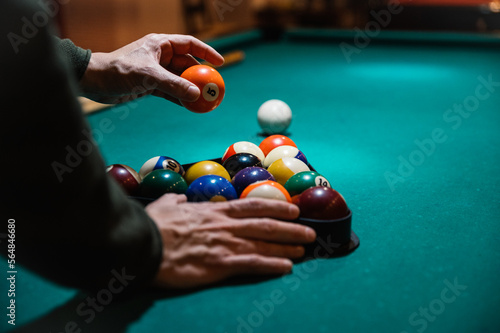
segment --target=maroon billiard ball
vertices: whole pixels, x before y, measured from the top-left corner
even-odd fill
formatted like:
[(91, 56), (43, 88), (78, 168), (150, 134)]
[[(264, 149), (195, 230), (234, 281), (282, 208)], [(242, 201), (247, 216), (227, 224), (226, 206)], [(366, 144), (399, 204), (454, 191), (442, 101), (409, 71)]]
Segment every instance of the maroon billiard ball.
[(300, 217), (319, 220), (332, 220), (346, 217), (349, 213), (348, 207), (342, 195), (334, 189), (328, 187), (316, 186), (317, 187), (312, 187), (306, 190), (299, 195), (294, 196), (292, 199), (293, 203), (299, 207), (300, 211)]
[(140, 176), (135, 170), (128, 166), (123, 164), (114, 164), (108, 166), (106, 170), (107, 173), (118, 182), (120, 186), (124, 189), (127, 194), (132, 195), (136, 194), (137, 191), (141, 182)]

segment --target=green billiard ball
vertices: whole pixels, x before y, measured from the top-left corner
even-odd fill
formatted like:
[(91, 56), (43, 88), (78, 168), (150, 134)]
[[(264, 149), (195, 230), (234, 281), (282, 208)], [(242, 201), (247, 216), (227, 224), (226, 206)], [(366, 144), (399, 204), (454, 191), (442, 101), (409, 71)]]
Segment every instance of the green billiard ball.
[(166, 193), (171, 193), (184, 194), (187, 189), (187, 184), (183, 177), (178, 173), (174, 171), (165, 169), (158, 169), (154, 170), (144, 177), (141, 183), (139, 190), (139, 195), (147, 198), (156, 199)]
[(296, 195), (300, 194), (309, 188), (317, 186), (330, 187), (331, 186), (327, 179), (318, 173), (314, 171), (304, 171), (296, 174), (291, 177), (287, 181), (284, 186), (289, 193), (292, 197)]

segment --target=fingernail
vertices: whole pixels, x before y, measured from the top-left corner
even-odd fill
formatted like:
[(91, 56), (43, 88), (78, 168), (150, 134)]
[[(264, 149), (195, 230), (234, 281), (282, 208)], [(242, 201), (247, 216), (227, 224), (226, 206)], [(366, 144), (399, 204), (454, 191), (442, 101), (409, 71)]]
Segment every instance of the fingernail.
[(313, 241), (316, 239), (316, 235), (315, 231), (311, 228), (307, 227), (306, 230), (306, 236), (308, 240)]
[(188, 101), (196, 101), (198, 98), (200, 94), (200, 91), (198, 87), (193, 85), (191, 85), (188, 89), (187, 91), (186, 98), (190, 100)]
[(291, 205), (289, 208), (289, 212), (290, 216), (291, 216), (295, 218), (297, 218), (298, 217), (300, 212), (299, 208), (295, 205)]
[(284, 266), (286, 270), (287, 273), (291, 272), (291, 271), (293, 267), (293, 262), (291, 260), (287, 259), (285, 259), (284, 262)]

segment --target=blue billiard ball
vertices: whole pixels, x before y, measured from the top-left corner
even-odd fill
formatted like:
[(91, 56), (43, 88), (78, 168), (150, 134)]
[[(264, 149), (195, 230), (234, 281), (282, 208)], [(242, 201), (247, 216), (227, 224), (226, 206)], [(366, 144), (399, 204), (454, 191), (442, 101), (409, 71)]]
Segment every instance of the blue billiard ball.
[(268, 180), (275, 181), (275, 178), (265, 169), (261, 167), (247, 167), (237, 172), (234, 176), (231, 181), (239, 196), (247, 186), (256, 182), (261, 181)]
[(226, 201), (239, 198), (232, 184), (226, 179), (217, 175), (204, 175), (194, 180), (189, 186), (185, 194), (190, 202), (211, 201)]

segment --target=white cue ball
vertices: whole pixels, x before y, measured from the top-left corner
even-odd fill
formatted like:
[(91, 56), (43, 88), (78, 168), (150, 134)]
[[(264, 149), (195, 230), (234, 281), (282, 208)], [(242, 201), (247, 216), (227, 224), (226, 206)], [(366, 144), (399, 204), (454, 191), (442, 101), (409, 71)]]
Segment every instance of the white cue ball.
[(264, 102), (258, 110), (257, 116), (259, 124), (263, 131), (267, 134), (283, 134), (290, 124), (292, 119), (292, 113), (290, 107), (284, 102), (280, 100), (275, 99)]

